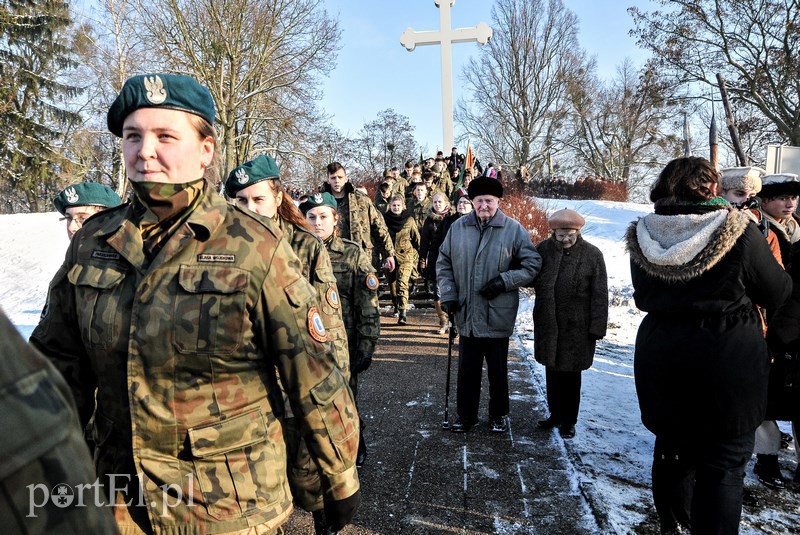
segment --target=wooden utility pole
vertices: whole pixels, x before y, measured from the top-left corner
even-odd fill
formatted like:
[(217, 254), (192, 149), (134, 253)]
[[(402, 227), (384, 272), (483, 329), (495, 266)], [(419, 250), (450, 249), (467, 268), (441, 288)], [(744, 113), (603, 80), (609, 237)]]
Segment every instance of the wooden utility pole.
[(718, 84), (721, 95), (722, 101), (726, 116), (726, 121), (731, 137), (732, 144), (740, 166), (749, 166), (749, 159), (743, 150), (739, 138), (738, 131), (731, 109), (726, 88), (726, 83), (722, 75), (718, 73), (716, 76), (718, 81)]

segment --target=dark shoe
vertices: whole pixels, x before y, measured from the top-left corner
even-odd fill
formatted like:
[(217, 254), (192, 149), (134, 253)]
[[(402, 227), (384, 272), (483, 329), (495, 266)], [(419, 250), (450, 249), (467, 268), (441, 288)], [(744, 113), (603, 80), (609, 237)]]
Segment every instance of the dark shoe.
[(398, 325), (407, 325), (407, 321), (406, 312), (403, 310), (399, 312)]
[(559, 422), (551, 417), (544, 420), (539, 420), (536, 425), (541, 429), (549, 430), (559, 426), (560, 424)]
[(314, 535), (334, 535), (339, 532), (334, 532), (328, 525), (325, 517), (324, 510), (312, 511), (312, 515), (314, 524)]
[(367, 457), (367, 448), (362, 435), (359, 441), (356, 460), (356, 465), (359, 469), (363, 466)]
[(460, 419), (458, 419), (455, 423), (450, 426), (451, 431), (457, 433), (465, 433), (469, 431), (475, 424), (475, 422), (465, 422)]
[(493, 433), (502, 433), (506, 432), (508, 424), (507, 423), (507, 416), (501, 416), (503, 417), (492, 418), (490, 424), (490, 431)]
[(559, 431), (562, 438), (567, 439), (574, 438), (576, 434), (576, 430), (574, 425), (563, 425), (559, 427)]
[(792, 443), (793, 439), (792, 435), (787, 433), (781, 432), (781, 449), (788, 449), (789, 445)]
[(777, 455), (758, 454), (756, 463), (754, 467), (753, 472), (761, 483), (769, 488), (776, 490), (783, 490), (785, 487), (785, 482), (781, 474)]

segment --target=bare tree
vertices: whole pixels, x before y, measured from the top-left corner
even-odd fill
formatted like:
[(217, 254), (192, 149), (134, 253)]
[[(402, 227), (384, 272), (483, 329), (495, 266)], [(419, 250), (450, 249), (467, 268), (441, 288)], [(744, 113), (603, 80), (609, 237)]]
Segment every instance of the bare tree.
[(630, 192), (652, 179), (652, 171), (677, 154), (680, 142), (674, 134), (675, 103), (667, 96), (667, 87), (657, 76), (654, 71), (646, 66), (639, 74), (627, 58), (618, 68), (616, 77), (606, 85), (596, 80), (584, 80), (571, 88), (575, 137), (568, 141), (574, 151), (585, 173), (625, 183)]
[(785, 141), (793, 145), (800, 145), (800, 62), (800, 0), (653, 0), (665, 9), (648, 12), (634, 7), (629, 9), (635, 23), (633, 33), (638, 39), (639, 45), (653, 52), (659, 68), (672, 82), (689, 88), (698, 83), (716, 86), (715, 74), (721, 73), (728, 82), (728, 91), (732, 97), (752, 106), (767, 118)]
[(167, 0), (158, 4), (140, 0), (137, 9), (145, 22), (139, 27), (166, 69), (193, 75), (209, 88), (216, 103), (221, 142), (223, 176), (241, 162), (261, 152), (304, 155), (300, 141), (302, 134), (297, 117), (305, 114), (309, 105), (319, 97), (317, 77), (334, 67), (340, 31), (336, 20), (328, 16), (321, 0)]
[(586, 72), (587, 63), (578, 43), (577, 35), (578, 21), (576, 15), (565, 7), (562, 0), (498, 0), (492, 9), (494, 36), (487, 46), (481, 48), (478, 59), (471, 60), (463, 71), (461, 78), (470, 95), (469, 99), (458, 102), (456, 115), (465, 136), (478, 141), (486, 156), (495, 161), (510, 165), (526, 164), (534, 176), (550, 169), (552, 157), (562, 148), (557, 142), (567, 112), (568, 86), (570, 81)]
[(372, 179), (378, 178), (386, 167), (401, 166), (407, 159), (416, 158), (416, 149), (417, 145), (413, 134), (414, 128), (410, 123), (409, 118), (390, 109), (379, 112), (375, 120), (365, 123), (357, 138), (351, 140), (351, 153), (355, 164), (353, 169), (348, 169), (348, 174), (357, 180)]

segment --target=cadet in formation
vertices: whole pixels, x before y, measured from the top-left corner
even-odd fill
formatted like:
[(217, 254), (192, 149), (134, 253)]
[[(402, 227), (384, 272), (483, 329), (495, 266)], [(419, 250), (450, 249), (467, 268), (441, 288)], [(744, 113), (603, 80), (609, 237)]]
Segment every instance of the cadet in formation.
[(293, 509), (286, 474), (286, 452), (281, 425), (273, 409), (281, 395), (272, 370), (276, 369), (315, 462), (321, 467), (326, 516), (336, 530), (344, 526), (353, 516), (361, 499), (355, 461), (358, 439), (357, 411), (344, 375), (335, 362), (314, 289), (302, 275), (302, 266), (280, 230), (267, 219), (227, 203), (206, 180), (213, 171), (215, 158), (214, 105), (209, 91), (189, 76), (151, 73), (130, 78), (108, 111), (108, 129), (123, 140), (124, 165), (135, 195), (132, 202), (92, 217), (79, 232), (50, 286), (47, 305), (30, 340), (58, 367), (72, 389), (83, 426), (94, 416), (95, 462), (122, 533), (275, 533)]
[[(323, 324), (332, 340), (336, 362), (349, 379), (350, 371), (347, 337), (341, 314), (341, 304), (329, 256), (321, 241), (311, 230), (303, 215), (281, 186), (279, 169), (274, 159), (266, 155), (260, 156), (237, 167), (230, 174), (225, 184), (225, 193), (239, 205), (268, 218), (283, 231), (284, 236), (301, 262), (303, 275), (317, 290)], [(288, 469), (287, 473), (295, 504), (306, 510), (315, 514), (317, 533), (328, 533), (328, 527), (324, 517), (323, 499), (319, 470), (313, 461), (285, 392), (281, 411), (287, 449)]]
[(383, 215), (390, 235), (394, 243), (396, 254), (397, 267), (395, 271), (387, 274), (387, 278), (398, 318), (398, 324), (403, 325), (407, 324), (407, 315), (409, 292), (409, 282), (417, 266), (418, 260), (418, 251), (420, 244), (420, 236), (416, 222), (410, 211), (406, 209), (404, 198), (397, 194), (391, 199), (388, 211)]
[(84, 182), (67, 187), (54, 198), (55, 209), (62, 215), (62, 219), (67, 225), (67, 233), (70, 241), (89, 217), (103, 210), (118, 206), (121, 202), (119, 196), (109, 187), (99, 183), (89, 182)]
[[(349, 342), (350, 369), (351, 373), (349, 383), (355, 398), (358, 391), (358, 375), (370, 367), (380, 333), (380, 322), (377, 293), (378, 287), (378, 279), (369, 257), (356, 243), (339, 237), (336, 233), (338, 215), (334, 197), (327, 192), (310, 196), (300, 207), (314, 231), (323, 242), (330, 255), (342, 305), (342, 312)], [(357, 466), (363, 466), (367, 455), (367, 450), (363, 435), (364, 428), (362, 423), (357, 460)], [(318, 524), (320, 513), (315, 515), (315, 524)]]
[(368, 196), (356, 191), (354, 186), (349, 181), (344, 167), (338, 162), (332, 162), (327, 167), (328, 179), (327, 183), (323, 185), (322, 190), (331, 194), (337, 201), (337, 211), (339, 215), (338, 229), (342, 237), (353, 241), (360, 245), (370, 258), (376, 258), (381, 265), (390, 272), (395, 270), (394, 247), (381, 215)]

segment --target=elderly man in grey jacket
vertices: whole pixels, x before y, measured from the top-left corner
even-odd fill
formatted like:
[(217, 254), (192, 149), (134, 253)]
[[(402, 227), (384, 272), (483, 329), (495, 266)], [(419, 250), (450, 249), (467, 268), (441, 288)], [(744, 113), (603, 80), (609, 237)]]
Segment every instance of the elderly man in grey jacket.
[(542, 262), (527, 232), (519, 222), (505, 215), (498, 207), (503, 194), (502, 184), (495, 178), (481, 177), (469, 183), (468, 194), (474, 203), (475, 211), (460, 218), (452, 225), (441, 246), (437, 266), (437, 275), (443, 310), (454, 315), (460, 333), (457, 400), (458, 421), (450, 427), (455, 432), (467, 432), (477, 423), (480, 398), (483, 359), (486, 358), (490, 392), (489, 411), (491, 432), (501, 433), (506, 431), (509, 408), (507, 361), (509, 338), (513, 332), (519, 301), (518, 287), (530, 284), (538, 273)]

